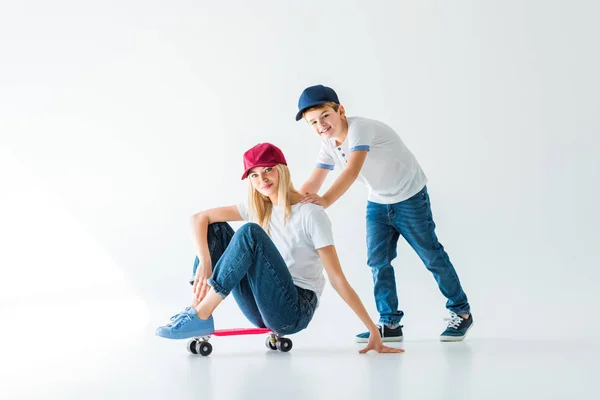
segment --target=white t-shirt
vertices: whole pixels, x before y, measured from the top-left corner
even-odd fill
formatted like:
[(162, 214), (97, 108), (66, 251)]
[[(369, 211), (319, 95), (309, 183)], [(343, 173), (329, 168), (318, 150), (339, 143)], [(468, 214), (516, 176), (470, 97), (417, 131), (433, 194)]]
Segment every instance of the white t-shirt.
[[(273, 206), (269, 229), (270, 237), (287, 265), (295, 285), (302, 288), (314, 291), (319, 298), (323, 291), (325, 280), (323, 269), (317, 250), (324, 247), (334, 244), (330, 220), (323, 207), (313, 204), (304, 204), (298, 203), (291, 206), (291, 213), (289, 221), (284, 225), (284, 207)], [(246, 203), (238, 203), (237, 208), (243, 220), (249, 221), (248, 207)]]
[(333, 170), (336, 165), (342, 169), (346, 166), (350, 153), (359, 150), (367, 150), (368, 154), (359, 175), (358, 180), (365, 184), (369, 190), (368, 201), (384, 204), (394, 204), (408, 199), (423, 189), (427, 181), (426, 177), (415, 157), (405, 145), (393, 129), (381, 122), (370, 119), (358, 117), (348, 117), (348, 134), (346, 140), (338, 147), (333, 139), (323, 140), (317, 162), (317, 168), (323, 168)]

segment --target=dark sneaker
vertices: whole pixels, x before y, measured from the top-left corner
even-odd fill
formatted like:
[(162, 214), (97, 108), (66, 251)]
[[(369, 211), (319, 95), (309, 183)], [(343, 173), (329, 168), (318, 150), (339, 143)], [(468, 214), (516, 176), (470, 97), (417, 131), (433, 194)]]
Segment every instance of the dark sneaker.
[(473, 324), (473, 318), (471, 314), (469, 314), (469, 318), (465, 319), (455, 313), (451, 312), (447, 328), (440, 336), (440, 341), (445, 342), (462, 341)]
[[(402, 325), (392, 329), (382, 324), (378, 324), (379, 331), (383, 342), (402, 342), (403, 338)], [(356, 343), (367, 343), (369, 339), (370, 335), (369, 331), (356, 335)]]

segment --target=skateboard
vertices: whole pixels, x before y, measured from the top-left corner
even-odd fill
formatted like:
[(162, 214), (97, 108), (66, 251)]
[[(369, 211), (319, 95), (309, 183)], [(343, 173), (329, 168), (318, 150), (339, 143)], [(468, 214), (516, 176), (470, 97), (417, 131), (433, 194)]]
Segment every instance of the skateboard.
[(196, 355), (209, 356), (212, 352), (212, 345), (208, 342), (212, 336), (221, 336), (219, 337), (231, 336), (248, 335), (263, 334), (267, 333), (268, 335), (265, 341), (265, 346), (271, 350), (283, 352), (289, 352), (292, 348), (293, 345), (291, 340), (282, 336), (276, 334), (268, 328), (234, 328), (232, 329), (223, 329), (214, 331), (212, 334), (204, 336), (192, 338), (187, 344), (187, 350), (191, 353)]

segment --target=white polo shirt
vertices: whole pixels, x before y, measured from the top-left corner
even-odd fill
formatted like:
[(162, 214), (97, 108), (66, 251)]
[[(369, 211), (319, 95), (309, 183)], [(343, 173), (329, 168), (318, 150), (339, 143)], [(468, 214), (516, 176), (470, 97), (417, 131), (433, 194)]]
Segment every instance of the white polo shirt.
[[(284, 222), (284, 207), (273, 206), (269, 227), (270, 236), (277, 249), (285, 262), (296, 286), (313, 291), (320, 297), (325, 285), (324, 269), (317, 250), (330, 245), (334, 245), (333, 236), (330, 220), (323, 207), (309, 203), (298, 203), (291, 206), (291, 213), (289, 221)], [(242, 202), (237, 204), (238, 211), (243, 220), (250, 221), (247, 202)]]
[(323, 140), (317, 162), (317, 168), (323, 168), (333, 170), (335, 165), (342, 169), (346, 166), (350, 153), (360, 150), (368, 150), (367, 156), (357, 179), (366, 185), (369, 190), (368, 201), (383, 204), (394, 204), (408, 199), (422, 190), (427, 181), (425, 174), (414, 156), (391, 127), (379, 121), (360, 117), (348, 117), (348, 134), (346, 140), (338, 147), (333, 139)]

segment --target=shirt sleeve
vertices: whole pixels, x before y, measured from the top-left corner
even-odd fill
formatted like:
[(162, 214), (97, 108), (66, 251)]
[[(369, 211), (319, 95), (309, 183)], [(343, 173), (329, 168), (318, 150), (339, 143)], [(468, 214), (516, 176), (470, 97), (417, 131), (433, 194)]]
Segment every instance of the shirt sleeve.
[(249, 217), (248, 206), (246, 202), (241, 202), (237, 204), (236, 205), (237, 209), (240, 215), (244, 221), (249, 221)]
[(333, 234), (330, 220), (323, 207), (318, 206), (308, 214), (307, 227), (308, 234), (316, 250), (327, 246), (334, 245)]
[(331, 156), (324, 143), (322, 143), (321, 146), (318, 157), (316, 165), (316, 168), (320, 168), (324, 169), (333, 170), (335, 165), (335, 162), (332, 156)]
[(373, 128), (366, 124), (360, 122), (356, 122), (349, 127), (348, 136), (348, 142), (349, 148), (351, 153), (357, 151), (364, 150), (369, 151), (374, 137), (374, 133)]

